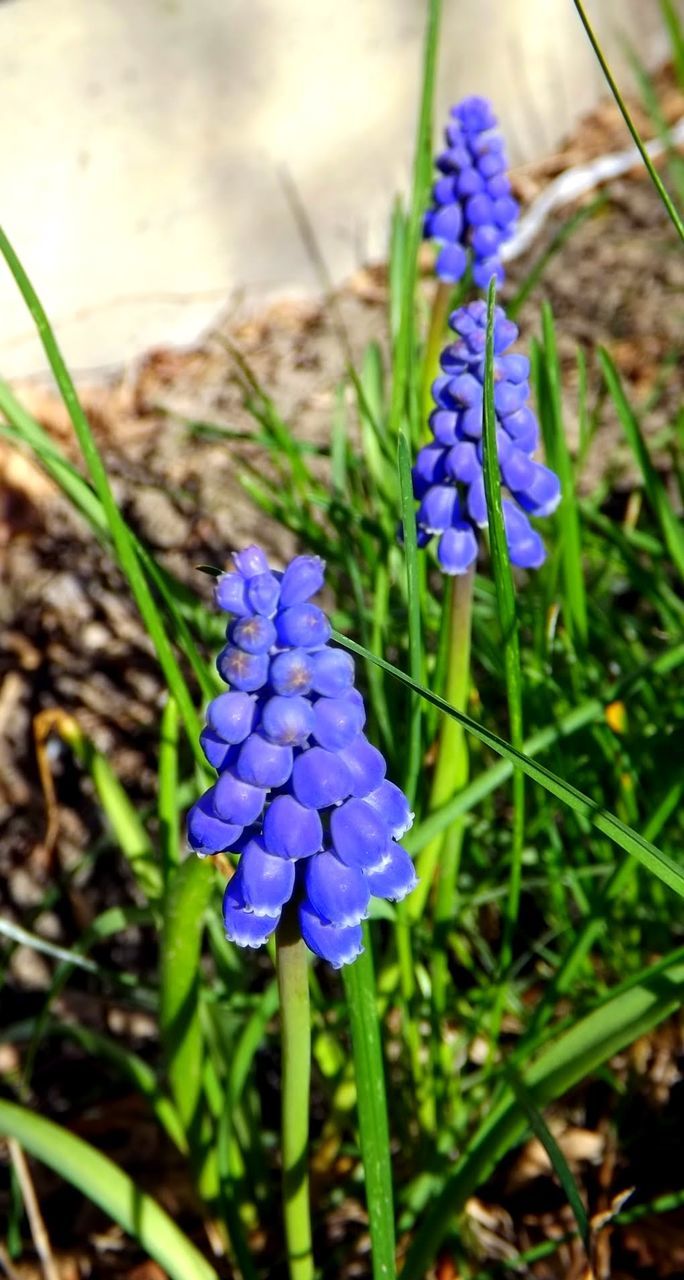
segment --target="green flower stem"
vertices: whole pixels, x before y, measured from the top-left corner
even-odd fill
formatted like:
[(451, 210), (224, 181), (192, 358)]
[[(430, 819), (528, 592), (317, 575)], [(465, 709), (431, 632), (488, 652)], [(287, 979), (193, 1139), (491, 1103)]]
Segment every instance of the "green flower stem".
[(308, 1165), (309, 1095), (311, 1057), (311, 1031), (308, 968), (306, 948), (299, 931), (296, 912), (291, 909), (285, 911), (277, 933), (276, 950), (276, 968), (280, 1001), (282, 1058), (282, 1131), (283, 1209), (290, 1280), (312, 1280), (314, 1275), (310, 1215)]
[[(433, 1000), (436, 1016), (441, 1017), (444, 1013), (448, 978), (447, 939), (454, 918), (456, 905), (456, 890), (464, 830), (464, 816), (448, 827), (442, 846), (435, 900), (433, 964), (432, 968)], [(467, 574), (458, 576), (453, 580), (450, 625), (450, 639), (446, 687), (446, 699), (461, 712), (466, 710), (470, 679), (470, 663), (474, 569), (470, 569)], [(444, 726), (433, 786), (431, 809), (438, 807), (463, 789), (469, 781), (469, 753), (464, 730), (457, 734), (446, 732), (447, 725), (456, 725), (456, 721), (448, 720)]]
[[(469, 687), (471, 622), (474, 573), (472, 567), (466, 574), (457, 576), (447, 588), (451, 593), (451, 607), (446, 613), (444, 624), (449, 629), (448, 658), (445, 698), (450, 705), (462, 714), (465, 710)], [(417, 871), (420, 882), (407, 905), (412, 919), (418, 918), (423, 912), (432, 883), (435, 878), (440, 854), (447, 851), (447, 865), (442, 865), (438, 881), (436, 904), (436, 923), (449, 921), (453, 914), (455, 880), (460, 854), (463, 824), (462, 818), (450, 828), (453, 840), (440, 833), (421, 850), (417, 860)], [(429, 813), (447, 804), (467, 783), (469, 774), (469, 759), (465, 734), (459, 722), (451, 718), (443, 722), (430, 797)]]

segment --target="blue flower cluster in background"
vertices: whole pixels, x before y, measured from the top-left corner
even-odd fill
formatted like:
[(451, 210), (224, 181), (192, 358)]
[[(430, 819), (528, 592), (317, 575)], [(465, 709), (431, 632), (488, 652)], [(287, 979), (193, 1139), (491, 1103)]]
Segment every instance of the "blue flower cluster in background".
[[(438, 535), (437, 558), (443, 571), (453, 575), (464, 574), (478, 557), (478, 530), (488, 523), (483, 471), (482, 435), (487, 307), (480, 299), (452, 313), (449, 324), (457, 339), (441, 353), (442, 374), (432, 385), (435, 407), (429, 419), (434, 440), (419, 451), (413, 470), (414, 496), (420, 503), (416, 516), (419, 545), (424, 546)], [(524, 355), (507, 352), (518, 335), (517, 327), (498, 306), (494, 318), (494, 367), (498, 457), (502, 480), (512, 499), (503, 499), (504, 521), (511, 563), (524, 568), (538, 568), (546, 557), (542, 539), (532, 527), (526, 515), (545, 516), (554, 512), (561, 498), (560, 483), (555, 473), (532, 457), (539, 444), (538, 422), (529, 404), (529, 360)]]
[(413, 821), (406, 796), (386, 778), (385, 760), (364, 735), (365, 711), (362, 695), (354, 688), (354, 661), (347, 652), (329, 646), (331, 630), (327, 617), (310, 599), (324, 584), (324, 563), (316, 557), (296, 556), (282, 574), (270, 570), (263, 550), (254, 546), (234, 555), (235, 571), (221, 575), (216, 586), (216, 604), (235, 618), (227, 627), (227, 643), (217, 659), (218, 671), (230, 688), (210, 702), (201, 742), (208, 762), (218, 770), (218, 779), (188, 814), (188, 843), (202, 856), (230, 850), (241, 855), (224, 897), (224, 920), (228, 938), (241, 946), (258, 947), (276, 930), (285, 904), (295, 899), (302, 935), (309, 948), (336, 968), (355, 959), (362, 949), (360, 922), (367, 914), (371, 896), (400, 900), (417, 884), (411, 858), (397, 841)]
[(499, 254), (501, 246), (512, 234), (518, 214), (518, 204), (512, 196), (505, 147), (491, 104), (484, 98), (474, 96), (465, 99), (451, 110), (449, 123), (445, 131), (446, 148), (437, 158), (436, 165), (442, 176), (435, 182), (432, 192), (432, 206), (425, 216), (424, 235), (442, 244), (435, 266), (436, 275), (444, 282), (457, 283), (465, 273), (471, 253), (473, 279), (478, 288), (486, 289), (492, 276), (503, 283), (504, 273)]

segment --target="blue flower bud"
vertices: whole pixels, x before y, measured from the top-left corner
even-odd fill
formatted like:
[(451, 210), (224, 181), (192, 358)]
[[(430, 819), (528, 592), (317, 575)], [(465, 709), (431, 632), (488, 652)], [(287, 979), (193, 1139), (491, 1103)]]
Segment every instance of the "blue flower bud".
[(248, 580), (247, 587), (247, 599), (250, 606), (257, 614), (270, 618), (276, 613), (280, 592), (280, 584), (277, 578), (271, 572), (263, 572), (255, 575)]
[(539, 568), (545, 559), (545, 548), (540, 536), (532, 528), (523, 512), (509, 501), (503, 501), (504, 523), (511, 562), (516, 565), (523, 568)]
[(325, 923), (304, 898), (299, 909), (299, 919), (302, 936), (309, 949), (336, 969), (355, 960), (363, 951), (361, 926), (358, 924), (344, 927), (340, 927)]
[(240, 889), (245, 905), (258, 916), (275, 916), (291, 897), (295, 880), (295, 863), (273, 855), (267, 851), (261, 838), (253, 837), (243, 848), (239, 862)]
[(313, 736), (320, 746), (332, 751), (338, 751), (351, 743), (362, 729), (365, 722), (365, 711), (362, 703), (353, 697), (354, 689), (348, 695), (335, 698), (320, 697), (314, 705), (313, 710), (314, 719)]
[(232, 823), (245, 827), (255, 822), (262, 812), (266, 797), (266, 789), (251, 784), (236, 776), (231, 770), (227, 769), (221, 773), (213, 789), (213, 803), (215, 814), (225, 822)]
[(200, 735), (200, 744), (210, 765), (217, 769), (226, 767), (234, 762), (237, 757), (236, 747), (226, 742), (210, 728), (205, 728)]
[(192, 807), (187, 816), (187, 832), (188, 842), (193, 850), (201, 856), (205, 856), (231, 850), (242, 834), (243, 829), (241, 825), (226, 823), (216, 816), (213, 803), (214, 789), (210, 788)]
[(236, 772), (241, 779), (257, 787), (271, 788), (284, 786), (290, 778), (293, 765), (293, 755), (291, 747), (277, 744), (266, 739), (260, 731), (256, 731), (247, 738), (241, 747), (236, 766)]
[(225, 611), (238, 616), (247, 616), (250, 612), (250, 608), (247, 602), (246, 593), (246, 584), (244, 579), (238, 572), (223, 573), (217, 580), (214, 591), (215, 599), (218, 607)]
[(305, 695), (312, 689), (314, 665), (314, 654), (309, 654), (303, 649), (295, 648), (277, 654), (272, 658), (269, 675), (271, 686), (276, 694), (284, 696)]
[(340, 927), (357, 924), (366, 916), (370, 897), (369, 883), (362, 871), (355, 867), (344, 864), (333, 852), (323, 851), (308, 859), (304, 865), (303, 878), (309, 905), (325, 922)]
[(253, 692), (261, 688), (268, 678), (269, 660), (266, 653), (250, 654), (230, 645), (226, 645), (217, 658), (217, 668), (222, 678), (236, 689), (245, 692)]
[(268, 573), (269, 569), (267, 558), (262, 549), (255, 545), (233, 554), (233, 560), (239, 572), (245, 579), (249, 579), (259, 574)]
[(359, 733), (345, 748), (338, 752), (338, 757), (347, 766), (351, 779), (351, 794), (357, 797), (364, 797), (379, 787), (385, 776), (386, 766), (382, 753), (369, 742), (363, 733)]
[(311, 687), (316, 693), (330, 697), (334, 697), (342, 694), (352, 687), (354, 678), (354, 662), (352, 656), (344, 650), (326, 647), (311, 654), (312, 674)]
[(330, 640), (331, 628), (325, 614), (317, 606), (310, 604), (298, 604), (286, 609), (278, 614), (276, 622), (279, 643), (284, 646), (311, 648), (320, 648)]
[(281, 794), (274, 797), (267, 808), (263, 823), (263, 838), (266, 849), (272, 854), (281, 858), (296, 860), (309, 857), (321, 849), (323, 842), (323, 828), (318, 812), (315, 808), (306, 808), (293, 797), (287, 794)]
[(305, 602), (323, 587), (325, 564), (319, 557), (311, 556), (298, 556), (286, 567), (281, 583), (280, 600), (281, 606), (285, 608)]
[(412, 861), (405, 849), (400, 845), (392, 843), (383, 862), (377, 867), (368, 871), (367, 878), (372, 895), (396, 901), (400, 901), (417, 886), (418, 881)]
[(389, 828), (380, 810), (363, 799), (351, 798), (331, 813), (330, 824), (332, 843), (336, 854), (347, 865), (365, 870), (380, 864), (386, 854), (390, 838)]
[(220, 694), (209, 703), (207, 710), (207, 720), (210, 727), (225, 743), (241, 743), (248, 735), (254, 726), (256, 715), (256, 703), (253, 697), (246, 693), (233, 691)]
[(366, 796), (366, 802), (379, 812), (387, 826), (392, 837), (399, 838), (411, 827), (414, 816), (410, 809), (407, 798), (401, 790), (389, 780), (384, 780), (376, 790)]
[(465, 522), (461, 522), (444, 532), (439, 541), (437, 551), (438, 564), (447, 575), (455, 576), (464, 574), (476, 560), (478, 551), (478, 546), (476, 537), (471, 526)]
[(273, 933), (280, 920), (280, 911), (273, 915), (257, 915), (246, 907), (240, 888), (239, 870), (229, 882), (224, 893), (223, 906), (224, 924), (227, 938), (239, 946), (257, 948), (263, 945)]
[(352, 787), (352, 779), (347, 767), (338, 755), (321, 747), (312, 747), (304, 752), (295, 759), (292, 774), (292, 786), (295, 797), (304, 807), (320, 809), (340, 803), (350, 795)]
[(315, 728), (315, 714), (310, 701), (301, 695), (287, 696), (276, 695), (265, 702), (262, 711), (261, 728), (263, 732), (271, 741), (284, 745), (303, 745)]
[(264, 653), (271, 649), (276, 642), (276, 634), (274, 625), (270, 619), (262, 616), (257, 613), (241, 619), (230, 630), (230, 639), (232, 643), (247, 652), (254, 654)]

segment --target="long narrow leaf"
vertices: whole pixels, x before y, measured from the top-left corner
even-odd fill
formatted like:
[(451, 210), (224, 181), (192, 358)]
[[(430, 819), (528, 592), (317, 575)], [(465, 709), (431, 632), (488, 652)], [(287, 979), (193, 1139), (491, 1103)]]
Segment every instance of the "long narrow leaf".
[(146, 1194), (116, 1165), (90, 1145), (61, 1126), (24, 1108), (5, 1101), (0, 1101), (0, 1133), (16, 1139), (29, 1154), (46, 1164), (95, 1203), (125, 1231), (132, 1236), (172, 1280), (218, 1280), (215, 1270), (157, 1203)]
[(368, 928), (364, 925), (365, 949), (353, 965), (346, 966), (343, 973), (352, 1033), (360, 1135), (372, 1245), (373, 1280), (391, 1280), (396, 1275), (392, 1175), (385, 1084), (373, 966)]
[(554, 795), (568, 808), (584, 817), (595, 827), (635, 858), (679, 895), (684, 897), (684, 874), (674, 861), (609, 811), (552, 772), (470, 717), (457, 711), (444, 700), (414, 681), (405, 673), (385, 660), (370, 653), (360, 645), (337, 632), (333, 632), (336, 642), (366, 660), (374, 663), (420, 695), (444, 713), (457, 719), (468, 732)]

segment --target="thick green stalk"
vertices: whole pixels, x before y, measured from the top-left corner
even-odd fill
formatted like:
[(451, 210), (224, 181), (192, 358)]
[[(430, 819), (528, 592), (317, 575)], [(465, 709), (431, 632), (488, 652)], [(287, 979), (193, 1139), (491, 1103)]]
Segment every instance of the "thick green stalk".
[(276, 966), (280, 1002), (282, 1057), (282, 1185), (284, 1221), (290, 1280), (314, 1280), (310, 1213), (308, 1164), (309, 1096), (311, 1053), (311, 1035), (309, 985), (306, 947), (300, 935), (296, 913), (286, 910), (278, 930), (276, 944)]
[[(469, 683), (471, 618), (474, 570), (470, 569), (467, 574), (456, 576), (451, 587), (451, 608), (444, 622), (449, 630), (448, 662), (445, 700), (460, 713), (465, 712)], [(467, 784), (469, 770), (466, 738), (462, 727), (457, 720), (450, 718), (443, 722), (430, 797), (429, 812), (440, 809)], [(417, 861), (417, 870), (420, 882), (408, 903), (410, 918), (415, 920), (422, 914), (436, 873), (439, 857), (445, 842), (445, 836), (440, 833), (422, 849)], [(452, 905), (453, 890), (445, 884), (437, 892), (443, 915)], [(451, 860), (455, 871), (459, 856), (460, 840), (453, 845)]]
[[(434, 924), (434, 945), (432, 974), (434, 1010), (438, 1018), (444, 1016), (448, 969), (446, 946), (448, 934), (455, 914), (457, 882), (464, 830), (463, 816), (448, 828), (442, 844), (436, 890)], [(470, 663), (474, 569), (470, 569), (467, 574), (456, 577), (453, 581), (450, 626), (450, 640), (446, 687), (446, 696), (451, 705), (462, 711), (466, 709), (470, 680)], [(447, 727), (457, 725), (456, 721), (449, 720), (445, 724), (440, 742), (440, 749), (431, 798), (431, 809), (445, 803), (466, 786), (469, 778), (469, 754), (465, 733), (459, 725), (460, 733), (447, 732)]]

